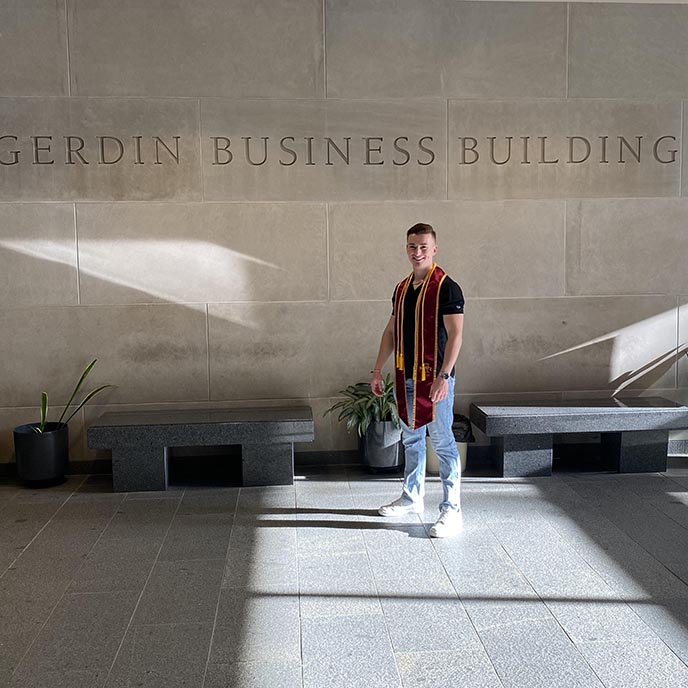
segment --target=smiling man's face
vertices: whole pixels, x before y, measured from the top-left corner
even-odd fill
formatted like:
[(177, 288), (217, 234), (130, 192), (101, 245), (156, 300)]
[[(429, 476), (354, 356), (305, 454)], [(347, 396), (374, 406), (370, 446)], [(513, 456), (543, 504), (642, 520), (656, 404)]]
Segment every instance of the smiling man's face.
[(429, 270), (432, 265), (434, 257), (438, 250), (433, 236), (428, 232), (423, 234), (410, 234), (407, 239), (406, 248), (408, 258), (413, 268), (414, 274), (423, 275)]

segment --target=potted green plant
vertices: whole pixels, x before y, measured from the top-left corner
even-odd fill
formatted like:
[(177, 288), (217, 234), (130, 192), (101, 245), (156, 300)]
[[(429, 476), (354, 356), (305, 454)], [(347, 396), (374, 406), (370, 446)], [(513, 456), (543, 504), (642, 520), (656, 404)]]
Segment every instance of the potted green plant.
[(84, 370), (58, 420), (54, 422), (47, 421), (48, 409), (48, 394), (43, 390), (41, 394), (40, 421), (14, 427), (14, 444), (18, 478), (23, 481), (34, 483), (41, 482), (55, 482), (64, 479), (69, 459), (68, 422), (85, 404), (97, 394), (111, 385), (103, 385), (89, 392), (73, 410), (69, 412), (79, 391), (97, 361), (95, 358)]
[(374, 470), (399, 468), (403, 463), (404, 457), (401, 441), (401, 427), (394, 395), (394, 385), (388, 373), (383, 382), (383, 396), (376, 396), (372, 391), (369, 382), (360, 382), (349, 386), (337, 393), (345, 398), (328, 408), (324, 415), (338, 411), (338, 421), (345, 421), (348, 431), (356, 430), (359, 437), (359, 445), (364, 463), (370, 468)]

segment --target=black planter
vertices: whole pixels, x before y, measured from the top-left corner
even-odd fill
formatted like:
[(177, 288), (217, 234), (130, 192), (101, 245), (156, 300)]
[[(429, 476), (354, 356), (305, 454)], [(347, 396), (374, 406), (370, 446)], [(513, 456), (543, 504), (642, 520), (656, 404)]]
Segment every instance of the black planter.
[(67, 469), (69, 457), (69, 449), (68, 426), (63, 423), (52, 422), (46, 424), (44, 432), (39, 433), (34, 430), (40, 424), (34, 423), (19, 426), (14, 429), (14, 440), (18, 479), (33, 483), (43, 482), (48, 483), (63, 480)]
[(360, 446), (364, 463), (372, 470), (386, 470), (399, 469), (404, 463), (404, 455), (400, 429), (396, 429), (391, 421), (375, 422), (370, 425), (364, 437), (360, 439)]

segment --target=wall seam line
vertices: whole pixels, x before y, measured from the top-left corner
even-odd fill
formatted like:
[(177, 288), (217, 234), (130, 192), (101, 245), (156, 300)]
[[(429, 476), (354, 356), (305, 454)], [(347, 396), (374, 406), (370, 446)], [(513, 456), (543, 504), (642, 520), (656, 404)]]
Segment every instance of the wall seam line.
[(75, 244), (76, 274), (77, 300), (77, 306), (81, 305), (81, 290), (80, 279), (81, 275), (80, 264), (80, 257), (79, 240), (77, 216), (77, 202), (72, 203), (73, 209), (73, 220)]
[(323, 81), (324, 92), (323, 94), (325, 100), (328, 96), (327, 71), (327, 56), (326, 33), (327, 22), (326, 21), (326, 0), (322, 0), (322, 32), (323, 36), (322, 40), (323, 58)]
[(679, 361), (680, 359), (679, 352), (681, 344), (680, 339), (680, 305), (681, 299), (680, 295), (676, 295), (676, 300), (676, 362), (674, 366), (674, 379), (675, 388), (679, 389)]
[(568, 199), (564, 199), (564, 212), (563, 216), (564, 228), (563, 257), (564, 277), (564, 296), (569, 296), (569, 276), (568, 253), (568, 224), (567, 219)]
[(450, 170), (449, 155), (449, 98), (447, 98), (445, 106), (445, 135), (446, 139), (445, 164), (445, 194), (446, 200), (449, 200), (449, 174)]
[(207, 386), (207, 393), (208, 401), (211, 401), (211, 389), (210, 366), (209, 336), (209, 305), (207, 302), (205, 305), (206, 321), (206, 354)]
[(67, 61), (67, 95), (72, 97), (72, 83), (71, 62), (70, 51), (71, 53), (69, 24), (69, 19), (68, 0), (64, 0), (65, 20), (66, 55)]
[(327, 280), (327, 303), (331, 302), (331, 273), (330, 260), (331, 262), (330, 253), (330, 226), (329, 222), (330, 208), (329, 202), (325, 202), (325, 219), (326, 241), (326, 258)]
[(198, 139), (199, 147), (199, 178), (201, 194), (201, 202), (205, 202), (205, 182), (202, 140), (202, 100), (199, 96), (198, 101), (198, 133), (199, 141)]
[(566, 29), (565, 52), (565, 98), (569, 99), (569, 83), (570, 45), (570, 3), (567, 1), (566, 8)]
[(684, 139), (685, 116), (686, 100), (682, 100), (681, 103), (680, 129), (679, 130), (682, 141), (682, 154), (680, 157), (679, 173), (678, 188), (678, 196), (680, 199), (683, 195), (683, 172), (685, 164), (685, 152), (688, 148)]

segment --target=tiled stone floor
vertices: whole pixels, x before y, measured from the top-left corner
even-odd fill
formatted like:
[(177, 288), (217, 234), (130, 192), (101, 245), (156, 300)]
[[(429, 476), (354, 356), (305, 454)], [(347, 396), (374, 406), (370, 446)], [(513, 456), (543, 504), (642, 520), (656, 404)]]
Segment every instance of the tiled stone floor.
[(389, 521), (376, 516), (375, 508), (398, 495), (400, 479), (369, 476), (358, 471), (314, 472), (299, 478), (294, 487), (178, 489), (164, 493), (112, 494), (107, 478), (74, 476), (60, 487), (33, 491), (8, 483), (0, 484), (0, 685), (38, 688), (157, 687), (326, 688), (593, 687), (682, 688), (688, 684), (688, 471), (677, 467), (664, 474), (632, 475), (560, 473), (550, 478), (514, 480), (475, 478), (463, 481), (464, 535), (440, 542), (426, 537), (441, 489), (436, 479), (429, 483), (426, 514)]

